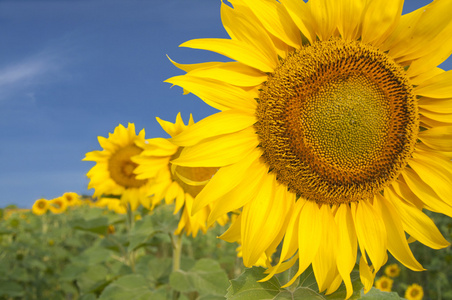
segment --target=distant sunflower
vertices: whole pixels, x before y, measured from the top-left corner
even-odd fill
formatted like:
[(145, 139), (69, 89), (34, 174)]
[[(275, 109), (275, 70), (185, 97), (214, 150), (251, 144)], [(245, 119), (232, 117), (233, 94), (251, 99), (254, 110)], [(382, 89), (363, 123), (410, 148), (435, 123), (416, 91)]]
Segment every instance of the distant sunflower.
[[(199, 230), (205, 233), (208, 227), (206, 223), (207, 217), (210, 212), (210, 206), (206, 206), (193, 215), (191, 215), (193, 200), (218, 169), (214, 167), (204, 168), (194, 168), (175, 166), (171, 164), (172, 160), (177, 158), (182, 150), (182, 148), (171, 143), (168, 139), (162, 138), (154, 138), (146, 141), (141, 141), (141, 147), (145, 150), (139, 155), (131, 159), (138, 165), (135, 171), (138, 179), (147, 180), (152, 178), (155, 182), (151, 185), (149, 194), (153, 196), (152, 208), (164, 199), (166, 204), (175, 203), (175, 214), (182, 209), (180, 222), (175, 233), (180, 234), (184, 229), (186, 234), (196, 236)], [(179, 113), (174, 124), (157, 118), (157, 120), (162, 127), (172, 138), (183, 132), (189, 126), (195, 124), (191, 116), (188, 125), (185, 125)], [(227, 220), (226, 214), (218, 217), (218, 222), (224, 225)]]
[(422, 300), (424, 295), (423, 289), (422, 286), (421, 286), (417, 284), (411, 284), (407, 289), (405, 293), (405, 298), (408, 300)]
[(393, 280), (390, 278), (386, 276), (383, 276), (381, 277), (375, 281), (375, 287), (380, 290), (383, 291), (387, 292), (391, 292), (393, 283)]
[(127, 212), (127, 204), (123, 202), (119, 199), (115, 198), (101, 197), (95, 202), (94, 202), (93, 206), (97, 207), (106, 208), (111, 211), (113, 211), (118, 214), (126, 214)]
[(37, 215), (41, 215), (45, 214), (48, 210), (49, 209), (49, 205), (48, 200), (44, 199), (39, 199), (37, 200), (36, 200), (32, 207), (32, 210), (33, 214)]
[(399, 268), (398, 264), (391, 264), (386, 267), (384, 271), (387, 276), (392, 278), (397, 277), (399, 276), (400, 272), (400, 266)]
[(231, 39), (200, 39), (188, 41), (180, 46), (217, 52), (230, 58), (232, 62), (214, 62), (189, 65), (174, 64), (188, 73), (166, 80), (200, 97), (204, 102), (222, 111), (200, 121), (172, 139), (173, 143), (185, 148), (173, 164), (187, 167), (222, 167), (197, 197), (193, 206), (195, 213), (207, 205), (213, 205), (210, 218), (242, 208), (241, 226), (235, 240), (242, 240), (243, 262), (250, 267), (265, 253), (272, 253), (284, 237), (279, 263), (271, 268), (266, 279), (289, 268), (298, 261), (298, 271), (288, 286), (311, 264), (320, 290), (332, 294), (344, 280), (349, 298), (353, 291), (350, 275), (360, 250), (360, 275), (366, 292), (372, 287), (375, 274), (387, 260), (387, 250), (404, 265), (413, 270), (424, 270), (411, 253), (404, 233), (432, 248), (443, 248), (449, 245), (430, 218), (422, 212), (423, 208), (452, 216), (452, 162), (452, 71), (447, 72), (437, 67), (452, 53), (452, 0), (438, 0), (409, 14), (401, 15), (403, 1), (327, 0), (229, 0), (233, 8), (222, 2), (221, 16), (223, 24)]
[(62, 198), (64, 198), (68, 206), (73, 206), (82, 204), (81, 203), (80, 196), (76, 193), (72, 192), (67, 192), (62, 195)]
[(57, 214), (58, 214), (62, 213), (66, 211), (68, 205), (65, 198), (62, 197), (59, 197), (49, 200), (49, 209), (52, 213)]
[(83, 160), (96, 162), (96, 164), (86, 175), (91, 179), (88, 188), (94, 188), (95, 190), (93, 197), (101, 197), (107, 195), (111, 195), (120, 196), (122, 203), (130, 205), (132, 210), (136, 209), (140, 203), (145, 207), (149, 207), (150, 201), (147, 196), (149, 187), (151, 182), (148, 180), (137, 179), (133, 172), (137, 165), (131, 159), (131, 157), (140, 154), (142, 151), (141, 145), (145, 138), (145, 132), (143, 128), (137, 136), (135, 130), (135, 124), (129, 123), (127, 128), (120, 124), (115, 129), (113, 134), (110, 133), (108, 138), (99, 136), (98, 140), (103, 150), (89, 152)]

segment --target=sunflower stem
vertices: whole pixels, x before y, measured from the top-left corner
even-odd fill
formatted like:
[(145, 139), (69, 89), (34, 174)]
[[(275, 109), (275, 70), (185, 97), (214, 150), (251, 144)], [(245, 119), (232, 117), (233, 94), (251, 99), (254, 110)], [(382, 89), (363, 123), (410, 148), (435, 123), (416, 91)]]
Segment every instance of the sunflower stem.
[[(173, 235), (172, 241), (173, 247), (173, 261), (172, 272), (176, 272), (180, 270), (181, 255), (182, 245), (182, 234), (178, 234), (180, 235)], [(174, 290), (173, 293), (173, 300), (177, 300), (179, 298), (180, 294), (178, 291)]]
[[(130, 236), (131, 231), (133, 227), (134, 218), (133, 216), (133, 212), (131, 208), (130, 203), (127, 203), (127, 206), (126, 223), (127, 232)], [(135, 272), (135, 251), (133, 250), (127, 252), (127, 259), (128, 263), (132, 270), (132, 272)]]

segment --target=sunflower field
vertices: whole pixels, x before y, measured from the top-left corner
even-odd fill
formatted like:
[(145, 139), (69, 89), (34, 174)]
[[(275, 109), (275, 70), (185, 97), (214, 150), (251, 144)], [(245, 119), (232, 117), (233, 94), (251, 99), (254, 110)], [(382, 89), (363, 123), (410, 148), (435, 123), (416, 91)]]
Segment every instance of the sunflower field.
[(98, 136), (98, 146), (84, 157), (92, 166), (87, 175), (93, 196), (83, 196), (69, 192), (55, 199), (37, 199), (31, 210), (3, 207), (0, 225), (0, 298), (5, 299), (176, 299), (186, 300), (323, 299), (328, 300), (351, 299), (452, 299), (452, 73), (439, 67), (452, 53), (452, 0), (437, 0), (408, 14), (402, 14), (404, 0), (230, 0), (219, 3), (222, 23), (230, 39), (204, 38), (185, 41), (182, 47), (211, 51), (226, 57), (230, 61), (183, 64), (169, 60), (183, 72), (164, 81), (197, 96), (217, 112), (195, 123), (192, 115), (184, 120), (179, 112), (174, 122), (157, 118), (157, 122), (169, 137), (147, 137), (144, 128), (137, 132), (134, 123), (120, 124), (110, 133)]
[[(151, 211), (140, 207), (129, 216), (101, 206), (89, 198), (81, 198), (61, 212), (55, 213), (49, 210), (39, 216), (29, 210), (9, 206), (0, 210), (2, 218), (0, 229), (1, 258), (0, 263), (0, 299), (201, 299), (344, 299), (346, 291), (343, 287), (331, 295), (318, 294), (318, 289), (312, 269), (307, 269), (298, 282), (287, 288), (280, 287), (292, 275), (283, 274), (266, 282), (257, 282), (265, 276), (263, 267), (244, 268), (241, 258), (237, 256), (237, 246), (217, 238), (225, 229), (218, 225), (195, 238), (184, 235), (174, 235), (179, 216), (173, 215), (174, 205), (162, 205)], [(391, 257), (384, 269), (378, 273), (374, 289), (364, 295), (357, 270), (352, 273), (353, 285), (356, 291), (350, 299), (446, 299), (452, 299), (452, 289), (450, 285), (452, 278), (452, 253), (451, 248), (436, 252), (414, 242), (412, 250), (429, 272), (414, 272), (396, 263)], [(452, 238), (452, 221), (437, 214), (436, 219), (445, 237)], [(405, 295), (417, 283), (425, 298)], [(391, 282), (391, 286), (382, 286), (381, 278)], [(175, 269), (175, 260), (179, 259), (178, 269)], [(174, 257), (179, 250), (180, 257)]]

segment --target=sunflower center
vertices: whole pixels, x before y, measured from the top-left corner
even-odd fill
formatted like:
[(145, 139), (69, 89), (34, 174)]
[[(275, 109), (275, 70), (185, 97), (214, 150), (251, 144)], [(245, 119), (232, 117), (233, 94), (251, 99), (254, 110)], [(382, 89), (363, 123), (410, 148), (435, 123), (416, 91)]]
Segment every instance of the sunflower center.
[(126, 188), (138, 188), (145, 184), (147, 180), (138, 180), (133, 172), (138, 165), (132, 161), (130, 157), (140, 154), (143, 150), (137, 146), (133, 144), (124, 147), (118, 150), (110, 157), (108, 165), (108, 169), (111, 177), (117, 184)]
[(63, 205), (61, 201), (59, 200), (54, 200), (56, 201), (52, 201), (54, 202), (52, 203), (54, 207), (59, 208), (61, 208)]
[(39, 203), (38, 201), (38, 206), (41, 210), (42, 209), (46, 207), (46, 203), (44, 201), (40, 201)]
[(417, 289), (412, 289), (410, 295), (411, 293), (411, 295), (413, 298), (418, 296), (419, 294), (419, 290)]
[(397, 177), (406, 164), (414, 148), (417, 136), (418, 120), (417, 105), (404, 69), (398, 65), (386, 54), (377, 49), (359, 42), (346, 42), (340, 40), (322, 41), (296, 51), (280, 62), (274, 73), (268, 76), (268, 81), (263, 84), (256, 113), (258, 121), (255, 126), (263, 152), (263, 158), (271, 170), (276, 173), (278, 180), (299, 196), (321, 203), (335, 204), (352, 202), (370, 198)]
[[(194, 198), (196, 197), (205, 185), (201, 183), (211, 178), (216, 172), (218, 168), (200, 167), (186, 167), (178, 166), (171, 172), (172, 176), (172, 180), (177, 182), (185, 192), (190, 194)], [(170, 161), (175, 159), (179, 157), (183, 147), (179, 147), (177, 151), (170, 159)], [(171, 164), (169, 165), (170, 169), (171, 169)]]

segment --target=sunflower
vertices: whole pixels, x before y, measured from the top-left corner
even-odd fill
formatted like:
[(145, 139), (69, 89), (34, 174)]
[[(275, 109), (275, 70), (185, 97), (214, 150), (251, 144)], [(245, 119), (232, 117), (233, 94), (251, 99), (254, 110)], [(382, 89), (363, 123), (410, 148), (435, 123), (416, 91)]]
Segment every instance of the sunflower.
[(82, 204), (81, 203), (80, 196), (76, 193), (72, 192), (67, 192), (62, 195), (62, 198), (64, 198), (68, 206), (73, 206)]
[(407, 289), (405, 293), (405, 298), (408, 300), (422, 300), (424, 295), (423, 289), (422, 286), (421, 286), (417, 284), (411, 284)]
[(264, 252), (270, 254), (283, 241), (280, 257), (277, 264), (270, 267), (266, 279), (289, 268), (298, 261), (298, 272), (286, 285), (291, 284), (311, 263), (320, 291), (331, 293), (344, 281), (349, 298), (353, 291), (350, 274), (359, 256), (360, 274), (366, 292), (372, 287), (376, 272), (386, 263), (388, 251), (404, 265), (413, 270), (424, 270), (410, 250), (405, 234), (436, 250), (449, 245), (430, 218), (424, 214), (423, 208), (452, 216), (452, 141), (452, 71), (444, 71), (437, 66), (449, 57), (452, 51), (452, 0), (438, 0), (409, 14), (401, 15), (403, 1), (327, 0), (230, 0), (232, 7), (222, 2), (221, 11), (222, 22), (231, 39), (199, 39), (186, 42), (180, 46), (213, 51), (233, 59), (229, 62), (212, 62), (189, 65), (173, 63), (188, 74), (169, 78), (168, 82), (196, 95), (220, 112), (203, 119), (170, 141), (185, 148), (173, 164), (186, 167), (221, 167), (196, 198), (193, 207), (194, 214), (207, 205), (213, 205), (208, 222), (229, 211), (241, 209), (241, 217), (230, 226), (236, 240), (241, 240), (244, 266), (252, 266)]
[(59, 197), (49, 200), (49, 209), (52, 213), (57, 214), (59, 214), (65, 212), (67, 208), (68, 204), (66, 201), (66, 199), (62, 197)]
[(36, 215), (41, 215), (45, 214), (48, 210), (49, 209), (49, 205), (48, 200), (44, 199), (40, 199), (36, 200), (32, 207), (32, 212)]
[(385, 269), (384, 272), (387, 276), (392, 278), (397, 277), (400, 275), (400, 266), (399, 268), (398, 264), (390, 264), (392, 265), (388, 265)]
[(382, 277), (375, 281), (375, 287), (380, 290), (386, 292), (391, 292), (392, 289), (393, 281), (392, 279), (386, 276), (382, 276)]
[[(196, 214), (191, 215), (193, 200), (218, 169), (214, 167), (202, 168), (190, 168), (177, 166), (173, 166), (170, 161), (178, 157), (182, 148), (171, 143), (168, 139), (162, 138), (155, 138), (145, 141), (141, 141), (141, 147), (145, 150), (139, 155), (131, 159), (138, 165), (135, 171), (137, 178), (143, 180), (152, 179), (156, 180), (150, 189), (149, 194), (154, 195), (152, 205), (153, 208), (164, 199), (166, 204), (175, 203), (174, 215), (182, 209), (180, 221), (174, 234), (180, 234), (184, 229), (186, 234), (196, 236), (199, 230), (203, 230), (204, 234), (207, 230), (206, 222), (210, 209), (209, 205), (201, 209)], [(177, 136), (187, 128), (195, 123), (190, 115), (189, 125), (185, 125), (179, 112), (176, 118), (175, 124), (158, 118), (157, 120), (164, 130), (172, 137)], [(218, 223), (224, 225), (228, 219), (226, 214), (218, 217)]]
[(115, 129), (113, 134), (110, 133), (108, 138), (99, 136), (98, 140), (103, 150), (89, 152), (83, 160), (90, 161), (95, 161), (96, 165), (90, 169), (87, 175), (90, 179), (89, 188), (94, 188), (95, 190), (93, 197), (100, 197), (107, 195), (111, 195), (120, 196), (122, 203), (130, 205), (131, 209), (134, 210), (141, 204), (146, 207), (149, 207), (150, 200), (147, 196), (149, 187), (151, 182), (148, 180), (137, 179), (133, 172), (137, 165), (131, 159), (131, 157), (140, 154), (143, 149), (138, 144), (144, 141), (145, 137), (145, 132), (143, 128), (136, 136), (135, 127), (134, 123), (129, 123), (127, 128), (120, 124)]
[(126, 214), (127, 212), (127, 203), (125, 203), (119, 199), (116, 198), (102, 197), (95, 202), (94, 202), (93, 206), (97, 207), (104, 208), (106, 207), (108, 210), (113, 211), (118, 214)]

